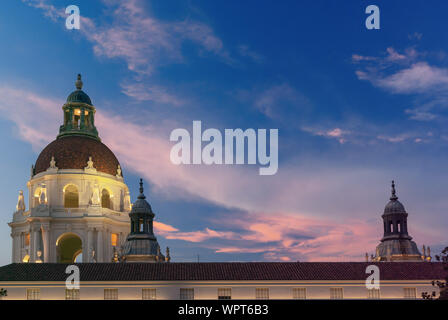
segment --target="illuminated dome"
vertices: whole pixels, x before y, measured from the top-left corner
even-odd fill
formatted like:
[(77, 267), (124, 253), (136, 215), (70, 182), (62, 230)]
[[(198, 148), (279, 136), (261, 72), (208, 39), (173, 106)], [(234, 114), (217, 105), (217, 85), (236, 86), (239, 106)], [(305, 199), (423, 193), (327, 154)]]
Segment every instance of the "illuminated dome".
[(90, 156), (97, 171), (116, 176), (119, 162), (113, 153), (106, 145), (99, 141), (88, 137), (71, 135), (58, 138), (45, 147), (38, 157), (35, 166), (35, 174), (48, 170), (52, 157), (54, 157), (55, 165), (60, 169), (83, 169), (86, 167)]
[(92, 160), (94, 168), (98, 171), (116, 176), (118, 168), (121, 176), (121, 168), (117, 159), (111, 150), (101, 142), (94, 122), (96, 110), (87, 94), (81, 90), (83, 85), (80, 74), (78, 74), (75, 84), (76, 90), (69, 95), (66, 102), (62, 107), (64, 116), (63, 123), (60, 127), (57, 139), (50, 143), (40, 154), (36, 162), (34, 169), (34, 174), (46, 171), (50, 166), (51, 160), (55, 161), (55, 166), (59, 169), (85, 169), (88, 165), (88, 161)]

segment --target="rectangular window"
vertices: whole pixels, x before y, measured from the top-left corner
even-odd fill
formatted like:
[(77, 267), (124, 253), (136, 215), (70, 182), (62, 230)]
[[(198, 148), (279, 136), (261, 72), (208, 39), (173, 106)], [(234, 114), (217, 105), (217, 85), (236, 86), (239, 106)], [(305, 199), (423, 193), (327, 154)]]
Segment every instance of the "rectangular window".
[(266, 300), (269, 299), (269, 289), (267, 288), (256, 288), (256, 299), (262, 299)]
[(26, 233), (25, 236), (25, 246), (29, 246), (30, 244), (30, 233)]
[(368, 299), (380, 299), (380, 289), (368, 289)]
[(330, 299), (343, 299), (343, 288), (330, 288)]
[(111, 245), (115, 247), (117, 246), (118, 240), (118, 234), (114, 233), (113, 233), (111, 235)]
[(142, 291), (142, 299), (145, 300), (156, 300), (156, 289), (154, 288), (143, 288)]
[(180, 288), (180, 300), (194, 300), (194, 289), (192, 288)]
[(404, 288), (404, 298), (407, 299), (416, 299), (416, 288)]
[(218, 300), (230, 300), (231, 298), (231, 288), (218, 288)]
[(306, 288), (293, 288), (293, 299), (306, 299)]
[(40, 289), (38, 288), (28, 288), (26, 292), (27, 296), (27, 300), (40, 300)]
[(118, 289), (104, 289), (104, 300), (118, 300)]
[(67, 289), (65, 290), (66, 296), (66, 300), (79, 300), (80, 298), (80, 290), (78, 289)]

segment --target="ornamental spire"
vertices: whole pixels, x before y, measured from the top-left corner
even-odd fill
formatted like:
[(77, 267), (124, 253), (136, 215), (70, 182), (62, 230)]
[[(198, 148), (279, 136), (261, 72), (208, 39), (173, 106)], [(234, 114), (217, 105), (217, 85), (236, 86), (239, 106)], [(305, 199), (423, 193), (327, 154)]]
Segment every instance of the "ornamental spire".
[(395, 184), (394, 180), (392, 180), (392, 187), (390, 200), (396, 200), (399, 198), (396, 195)]
[(83, 83), (81, 79), (81, 74), (78, 74), (77, 77), (77, 81), (76, 79), (75, 85), (78, 90), (81, 90), (83, 85)]
[(143, 185), (143, 181), (141, 177), (140, 179), (140, 183), (139, 181), (140, 186), (139, 190), (140, 194), (139, 193), (138, 199), (144, 199), (146, 198), (144, 194), (143, 195), (144, 190)]

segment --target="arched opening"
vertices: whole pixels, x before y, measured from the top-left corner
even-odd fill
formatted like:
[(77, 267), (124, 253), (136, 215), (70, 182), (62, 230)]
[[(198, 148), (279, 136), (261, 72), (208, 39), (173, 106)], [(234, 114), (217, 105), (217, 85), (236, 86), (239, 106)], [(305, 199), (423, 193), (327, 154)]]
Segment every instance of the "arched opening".
[(89, 113), (88, 111), (85, 111), (85, 126), (88, 128), (92, 127), (91, 126), (90, 120)]
[(35, 189), (33, 199), (33, 207), (35, 207), (39, 205), (39, 201), (40, 197), (42, 191), (40, 187), (39, 187)]
[(79, 109), (75, 109), (74, 112), (73, 127), (75, 128), (79, 128), (81, 114), (81, 110)]
[(57, 249), (58, 255), (58, 263), (70, 263), (79, 262), (82, 252), (82, 241), (80, 237), (73, 233), (66, 233), (61, 235), (56, 242)]
[(64, 192), (64, 207), (67, 208), (78, 208), (79, 206), (79, 199), (78, 188), (74, 185), (69, 185), (65, 187)]
[(107, 189), (103, 189), (102, 192), (101, 201), (101, 205), (103, 208), (107, 208), (110, 209), (111, 207), (110, 194), (108, 190)]
[(82, 263), (83, 258), (82, 257), (82, 250), (79, 250), (79, 251), (75, 253), (74, 258), (74, 262), (77, 263)]

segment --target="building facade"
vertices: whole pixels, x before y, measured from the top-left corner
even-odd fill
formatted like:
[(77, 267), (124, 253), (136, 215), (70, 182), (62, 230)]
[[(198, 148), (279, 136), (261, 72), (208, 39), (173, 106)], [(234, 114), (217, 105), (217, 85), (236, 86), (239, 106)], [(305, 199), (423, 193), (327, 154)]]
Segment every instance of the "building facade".
[[(4, 299), (22, 300), (27, 299), (58, 300), (70, 299), (91, 300), (130, 300), (153, 299), (177, 300), (218, 299), (420, 299), (423, 292), (433, 292), (431, 281), (444, 279), (445, 273), (442, 263), (400, 262), (302, 262), (248, 262), (244, 263), (88, 263), (78, 264), (81, 279), (79, 289), (67, 289), (65, 282), (68, 276), (65, 271), (68, 264), (11, 264), (0, 268), (0, 288), (6, 289), (8, 294)], [(379, 289), (366, 289), (366, 280), (369, 275), (365, 270), (372, 265), (379, 266)]]

